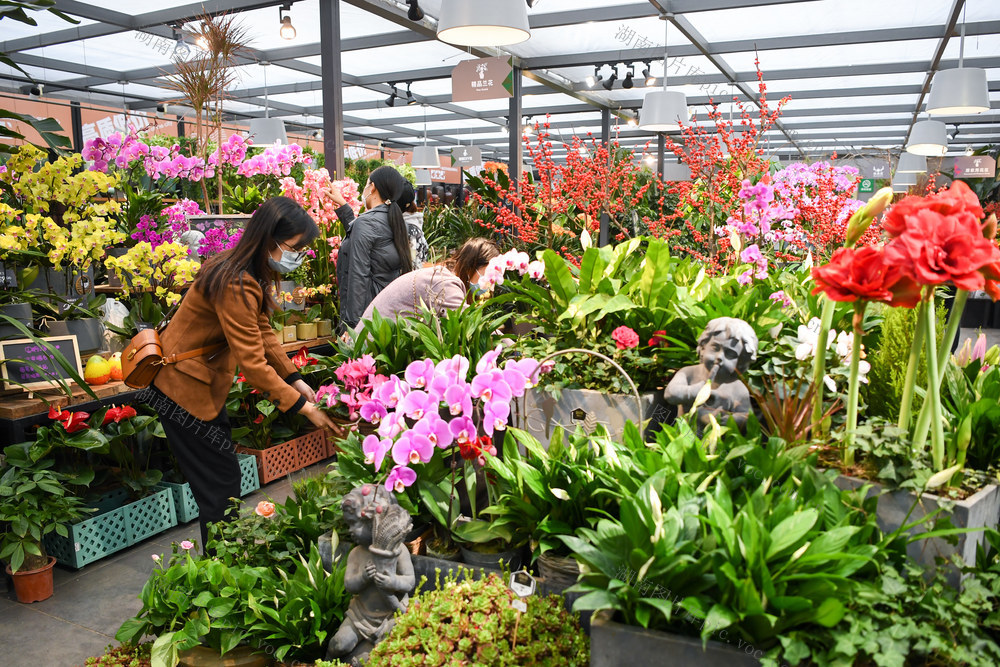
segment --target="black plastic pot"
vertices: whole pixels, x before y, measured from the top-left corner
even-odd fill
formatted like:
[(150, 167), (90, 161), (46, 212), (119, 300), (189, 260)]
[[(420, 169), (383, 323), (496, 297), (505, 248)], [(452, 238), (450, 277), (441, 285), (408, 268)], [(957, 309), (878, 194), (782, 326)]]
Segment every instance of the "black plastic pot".
[(482, 552), (473, 550), (460, 545), (460, 549), (462, 561), (468, 565), (474, 567), (482, 567), (493, 568), (506, 567), (512, 571), (520, 569), (522, 558), (519, 550), (509, 550), (491, 553)]
[[(32, 312), (30, 304), (19, 304), (0, 305), (0, 313), (16, 320), (26, 327), (30, 328), (32, 323)], [(0, 340), (9, 339), (23, 338), (24, 334), (14, 326), (0, 321)]]

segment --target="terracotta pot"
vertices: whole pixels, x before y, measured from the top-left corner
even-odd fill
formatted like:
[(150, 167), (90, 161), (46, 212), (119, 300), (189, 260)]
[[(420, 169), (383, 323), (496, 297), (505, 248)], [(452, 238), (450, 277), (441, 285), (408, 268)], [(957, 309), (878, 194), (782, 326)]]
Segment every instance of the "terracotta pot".
[(218, 650), (203, 646), (196, 647), (179, 652), (179, 666), (184, 667), (266, 667), (271, 664), (271, 658), (267, 654), (258, 652), (254, 648), (247, 646), (239, 646), (221, 657)]
[(56, 562), (56, 557), (50, 556), (48, 564), (38, 569), (25, 571), (13, 572), (10, 565), (6, 565), (6, 572), (13, 577), (15, 593), (19, 602), (28, 603), (46, 600), (53, 595), (54, 589), (52, 569)]
[(299, 340), (311, 340), (317, 338), (317, 324), (314, 322), (304, 322), (296, 325), (296, 334)]
[[(405, 544), (409, 552), (413, 555), (424, 555), (426, 552), (426, 544), (433, 535), (433, 527), (422, 528), (418, 527), (408, 535)], [(418, 533), (414, 537), (410, 537), (414, 532)]]

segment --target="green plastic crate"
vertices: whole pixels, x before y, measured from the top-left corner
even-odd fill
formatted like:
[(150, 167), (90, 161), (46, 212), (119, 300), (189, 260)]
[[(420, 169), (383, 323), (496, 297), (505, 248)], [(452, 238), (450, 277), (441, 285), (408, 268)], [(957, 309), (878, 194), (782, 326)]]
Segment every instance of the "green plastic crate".
[[(196, 519), (201, 513), (188, 483), (161, 482), (158, 486), (169, 489), (173, 496), (179, 522), (186, 523)], [(237, 454), (241, 471), (241, 485), (240, 496), (245, 496), (259, 489), (258, 473), (255, 456), (244, 454)]]
[(78, 569), (178, 524), (172, 493), (167, 489), (160, 489), (149, 496), (133, 503), (121, 504), (121, 500), (128, 495), (121, 489), (103, 497), (93, 505), (99, 508), (99, 513), (77, 523), (68, 525), (69, 536), (65, 538), (55, 533), (45, 537), (45, 549), (61, 563)]

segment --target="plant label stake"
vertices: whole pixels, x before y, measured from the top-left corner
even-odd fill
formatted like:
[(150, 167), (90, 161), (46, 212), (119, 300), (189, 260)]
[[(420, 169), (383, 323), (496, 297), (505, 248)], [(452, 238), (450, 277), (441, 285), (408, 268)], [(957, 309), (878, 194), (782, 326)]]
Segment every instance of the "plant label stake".
[(518, 597), (511, 601), (511, 606), (516, 609), (518, 613), (515, 623), (514, 635), (512, 643), (512, 651), (516, 648), (517, 634), (521, 615), (527, 611), (527, 605), (524, 599), (534, 593), (536, 588), (536, 581), (527, 571), (522, 569), (522, 570), (512, 573), (510, 578), (509, 587)]

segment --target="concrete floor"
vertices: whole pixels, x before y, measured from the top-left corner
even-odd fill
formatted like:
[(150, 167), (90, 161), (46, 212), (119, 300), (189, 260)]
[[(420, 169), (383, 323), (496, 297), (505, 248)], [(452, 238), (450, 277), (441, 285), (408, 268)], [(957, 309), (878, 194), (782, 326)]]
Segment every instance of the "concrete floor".
[[(55, 594), (46, 601), (29, 604), (18, 603), (13, 590), (5, 590), (0, 583), (0, 664), (4, 667), (82, 667), (87, 657), (101, 655), (109, 644), (117, 644), (113, 636), (122, 623), (140, 610), (138, 596), (154, 565), (151, 554), (169, 555), (172, 542), (199, 539), (198, 522), (193, 520), (127, 549), (77, 570), (57, 565), (54, 571)], [(291, 480), (323, 474), (327, 464), (320, 463), (269, 484), (244, 498), (251, 506), (263, 499), (283, 502), (291, 493)]]

